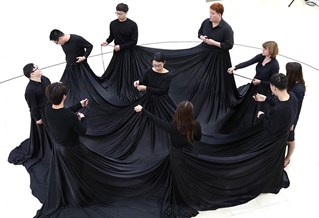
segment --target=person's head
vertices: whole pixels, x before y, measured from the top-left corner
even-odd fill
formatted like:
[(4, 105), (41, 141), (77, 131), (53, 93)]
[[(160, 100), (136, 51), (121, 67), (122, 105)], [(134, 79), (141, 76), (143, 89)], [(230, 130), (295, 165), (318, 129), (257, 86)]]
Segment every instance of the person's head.
[(194, 137), (196, 125), (195, 124), (193, 115), (194, 113), (194, 109), (193, 104), (189, 101), (181, 101), (177, 106), (177, 108), (174, 117), (173, 122), (176, 126), (179, 132), (186, 135), (189, 142), (191, 143), (194, 141)]
[(162, 70), (163, 67), (165, 63), (165, 58), (162, 52), (157, 52), (155, 53), (154, 54), (152, 60), (152, 64), (155, 69), (159, 71)]
[(270, 87), (273, 93), (274, 93), (274, 92), (277, 88), (279, 91), (283, 91), (287, 89), (288, 81), (286, 75), (282, 73), (275, 73), (277, 74), (273, 74), (270, 79)]
[(278, 55), (279, 51), (277, 43), (274, 41), (267, 41), (262, 44), (263, 50), (263, 55), (265, 56), (269, 56), (273, 59), (274, 58)]
[(287, 89), (289, 92), (293, 86), (297, 83), (301, 83), (302, 84), (305, 86), (305, 82), (303, 76), (302, 66), (300, 63), (296, 62), (288, 62), (286, 65), (286, 75), (288, 80), (288, 84)]
[(50, 37), (50, 41), (52, 41), (57, 44), (59, 44), (61, 37), (63, 37), (65, 34), (61, 31), (57, 29), (55, 29), (51, 31), (50, 34), (49, 39)]
[(210, 21), (213, 22), (219, 22), (221, 19), (224, 12), (224, 6), (220, 3), (213, 3), (210, 7)]
[(54, 105), (58, 105), (66, 98), (67, 92), (68, 91), (66, 86), (63, 83), (57, 82), (51, 84), (46, 87), (45, 93), (50, 102)]
[(42, 73), (40, 69), (39, 70), (38, 66), (32, 63), (30, 63), (26, 65), (23, 68), (23, 72), (26, 77), (30, 79), (37, 77), (41, 77)]
[(126, 15), (129, 9), (127, 4), (121, 3), (119, 3), (116, 7), (116, 12), (115, 12), (118, 17), (119, 20), (122, 21), (126, 20)]

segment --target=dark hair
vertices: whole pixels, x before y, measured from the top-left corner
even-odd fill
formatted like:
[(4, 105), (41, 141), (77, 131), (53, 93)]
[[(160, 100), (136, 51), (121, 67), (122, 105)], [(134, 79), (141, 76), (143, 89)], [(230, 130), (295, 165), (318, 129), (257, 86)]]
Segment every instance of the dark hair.
[(50, 34), (49, 39), (50, 37), (50, 41), (58, 41), (60, 37), (64, 36), (64, 33), (61, 31), (57, 29), (55, 29), (51, 31)]
[(64, 84), (59, 82), (56, 82), (51, 84), (46, 87), (45, 93), (47, 97), (52, 104), (56, 105), (60, 104), (63, 98), (63, 96), (67, 94), (67, 88)]
[(305, 85), (305, 82), (303, 76), (302, 66), (300, 63), (296, 62), (288, 62), (286, 65), (286, 74), (288, 82), (287, 89), (289, 92), (296, 83), (301, 83), (306, 89)]
[(287, 76), (282, 73), (275, 73), (277, 74), (273, 74), (270, 79), (270, 84), (275, 86), (277, 89), (282, 90), (286, 89), (288, 84)]
[(127, 13), (129, 9), (128, 7), (129, 6), (123, 3), (119, 3), (116, 7), (116, 11), (121, 11)]
[(262, 45), (263, 48), (268, 49), (269, 53), (271, 57), (271, 58), (275, 58), (278, 54), (279, 53), (278, 44), (274, 41), (266, 41), (268, 42), (264, 42)]
[(165, 62), (165, 59), (163, 54), (161, 53), (163, 52), (157, 52), (155, 53), (154, 54), (152, 60), (159, 62)]
[(186, 135), (186, 136), (189, 143), (193, 143), (194, 141), (194, 136), (196, 133), (196, 125), (195, 121), (193, 117), (193, 104), (189, 101), (182, 101), (182, 102), (178, 104), (173, 120), (173, 124), (175, 124), (180, 134)]
[(30, 63), (28, 64), (23, 67), (23, 71), (24, 75), (28, 78), (30, 78), (30, 74), (33, 72), (34, 68), (34, 64), (32, 63)]
[(224, 10), (224, 6), (220, 3), (213, 3), (210, 7), (210, 9), (215, 11), (220, 14), (223, 15)]

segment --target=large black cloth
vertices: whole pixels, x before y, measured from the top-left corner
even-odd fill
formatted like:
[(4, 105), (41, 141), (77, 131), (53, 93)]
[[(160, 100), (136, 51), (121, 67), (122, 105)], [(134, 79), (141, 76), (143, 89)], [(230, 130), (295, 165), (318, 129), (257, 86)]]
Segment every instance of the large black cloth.
[[(121, 75), (117, 79), (126, 77), (129, 84), (133, 85), (133, 81), (142, 78), (151, 63), (152, 54), (156, 51), (162, 51), (166, 58), (166, 65), (172, 78), (167, 95), (154, 95), (146, 93), (130, 92), (130, 85), (117, 94), (117, 85), (105, 88), (85, 64), (74, 64), (61, 76), (71, 91), (68, 95), (67, 105), (72, 105), (85, 98), (89, 98), (89, 107), (81, 110), (86, 114), (87, 128), (86, 135), (80, 137), (77, 145), (66, 147), (55, 141), (52, 156), (49, 181), (47, 183), (48, 190), (36, 190), (46, 196), (43, 206), (38, 212), (37, 217), (73, 217), (111, 217), (134, 217), (191, 217), (196, 215), (199, 210), (209, 210), (241, 204), (253, 199), (261, 193), (278, 193), (282, 187), (289, 187), (289, 180), (283, 166), (288, 130), (278, 135), (271, 135), (263, 129), (262, 125), (246, 130), (239, 134), (222, 134), (218, 130), (219, 121), (230, 113), (241, 99), (236, 86), (233, 75), (226, 73), (231, 64), (228, 50), (213, 48), (200, 44), (191, 48), (175, 50), (137, 46), (132, 56), (122, 56), (122, 62), (111, 62), (116, 74)], [(170, 135), (146, 117), (134, 111), (134, 106), (140, 104), (158, 118), (167, 122), (171, 121), (177, 104), (183, 100), (189, 100), (194, 104), (195, 116), (202, 128), (202, 140), (193, 144), (193, 149), (178, 149), (171, 144)], [(128, 74), (126, 69), (132, 70), (136, 74)]]

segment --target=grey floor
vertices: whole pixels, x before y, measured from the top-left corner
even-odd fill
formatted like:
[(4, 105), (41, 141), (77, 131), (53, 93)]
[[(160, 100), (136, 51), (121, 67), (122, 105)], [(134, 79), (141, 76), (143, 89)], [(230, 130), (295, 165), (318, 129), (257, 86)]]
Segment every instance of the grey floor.
[[(115, 7), (118, 1), (111, 0), (96, 3), (79, 0), (62, 1), (58, 0), (49, 3), (39, 0), (24, 1), (23, 0), (0, 2), (0, 19), (2, 31), (0, 37), (2, 51), (0, 55), (1, 64), (0, 85), (1, 113), (0, 132), (0, 218), (31, 218), (42, 205), (32, 196), (29, 186), (29, 177), (24, 167), (11, 165), (7, 161), (8, 153), (29, 135), (30, 122), (28, 108), (23, 95), (28, 80), (21, 76), (23, 67), (26, 63), (34, 62), (43, 68), (43, 73), (53, 81), (59, 81), (64, 67), (64, 55), (60, 47), (49, 41), (48, 36), (51, 29), (58, 28), (65, 32), (75, 33), (83, 36), (95, 45), (89, 63), (98, 76), (104, 72), (103, 66), (108, 64), (111, 54), (104, 54), (102, 58), (100, 43), (108, 36), (108, 23), (115, 18)], [(248, 203), (234, 207), (202, 212), (196, 217), (233, 218), (254, 218), (301, 217), (319, 217), (319, 210), (315, 199), (319, 194), (319, 177), (318, 142), (315, 141), (319, 120), (316, 108), (319, 90), (318, 83), (319, 73), (318, 50), (319, 52), (318, 37), (319, 6), (307, 6), (303, 0), (295, 0), (289, 8), (291, 1), (265, 0), (249, 0), (243, 1), (226, 0), (220, 1), (225, 7), (224, 19), (233, 26), (236, 44), (231, 51), (232, 63), (236, 64), (249, 59), (261, 52), (261, 45), (264, 41), (273, 40), (278, 42), (280, 50), (279, 60), (281, 72), (285, 73), (285, 64), (289, 61), (297, 61), (302, 63), (307, 87), (304, 103), (296, 131), (296, 149), (290, 164), (286, 169), (291, 182), (290, 187), (282, 190), (277, 194), (263, 194)], [(203, 0), (171, 1), (167, 0), (138, 2), (131, 0), (124, 1), (130, 6), (129, 17), (139, 24), (139, 45), (174, 49), (191, 47), (198, 44), (197, 31), (202, 20), (208, 17), (210, 3)], [(254, 65), (236, 73), (250, 77), (254, 76)], [(237, 85), (247, 83), (244, 79), (236, 77)], [(111, 48), (103, 48), (102, 53), (111, 52)]]

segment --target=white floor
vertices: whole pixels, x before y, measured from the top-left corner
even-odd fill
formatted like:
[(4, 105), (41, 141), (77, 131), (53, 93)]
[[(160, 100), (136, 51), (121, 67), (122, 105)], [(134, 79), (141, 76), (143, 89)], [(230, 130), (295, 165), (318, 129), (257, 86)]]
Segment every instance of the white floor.
[[(60, 0), (48, 3), (38, 0), (24, 1), (23, 0), (0, 2), (3, 13), (0, 14), (2, 51), (0, 55), (2, 73), (0, 77), (1, 120), (0, 125), (1, 134), (0, 151), (0, 218), (31, 218), (42, 205), (32, 196), (29, 186), (29, 177), (24, 167), (11, 165), (7, 161), (8, 153), (23, 140), (28, 137), (30, 121), (28, 109), (23, 96), (27, 79), (21, 76), (23, 67), (26, 63), (34, 62), (44, 69), (43, 73), (53, 81), (58, 81), (64, 68), (63, 64), (55, 67), (45, 68), (65, 61), (62, 50), (49, 41), (48, 34), (54, 27), (66, 32), (81, 34), (95, 45), (89, 62), (94, 71), (100, 75), (103, 71), (103, 65), (101, 57), (100, 43), (105, 39), (108, 33), (108, 23), (115, 18), (114, 12), (117, 1), (112, 0), (89, 4), (83, 0), (71, 0), (67, 2)], [(261, 52), (261, 45), (264, 41), (273, 40), (278, 42), (280, 50), (279, 60), (281, 72), (285, 73), (285, 64), (289, 61), (297, 61), (302, 63), (307, 87), (306, 95), (296, 132), (296, 149), (290, 164), (286, 169), (290, 178), (291, 184), (289, 188), (281, 190), (279, 194), (263, 194), (248, 203), (239, 206), (202, 212), (196, 217), (203, 218), (272, 218), (293, 216), (298, 217), (319, 217), (319, 210), (316, 198), (319, 194), (319, 161), (317, 157), (318, 145), (315, 141), (319, 120), (316, 108), (319, 90), (318, 84), (319, 68), (317, 51), (319, 51), (317, 23), (319, 19), (319, 7), (310, 7), (301, 0), (295, 0), (289, 8), (290, 0), (251, 0), (241, 1), (225, 0), (220, 2), (225, 6), (224, 19), (233, 26), (235, 34), (235, 45), (231, 52), (233, 65), (246, 60)], [(197, 43), (197, 31), (202, 20), (208, 17), (209, 5), (205, 0), (171, 1), (167, 0), (157, 1), (138, 2), (131, 0), (124, 1), (130, 6), (129, 17), (137, 22), (139, 26), (139, 44), (145, 44), (170, 41), (176, 43), (162, 43), (150, 46), (157, 47), (176, 48), (191, 47)], [(254, 75), (254, 66), (236, 72), (249, 77)], [(106, 67), (111, 54), (105, 54), (103, 61)], [(248, 82), (237, 77), (236, 80), (239, 85)], [(102, 52), (109, 52), (108, 48), (104, 48)], [(19, 78), (11, 80), (14, 76)], [(174, 41), (184, 41), (179, 43)]]

